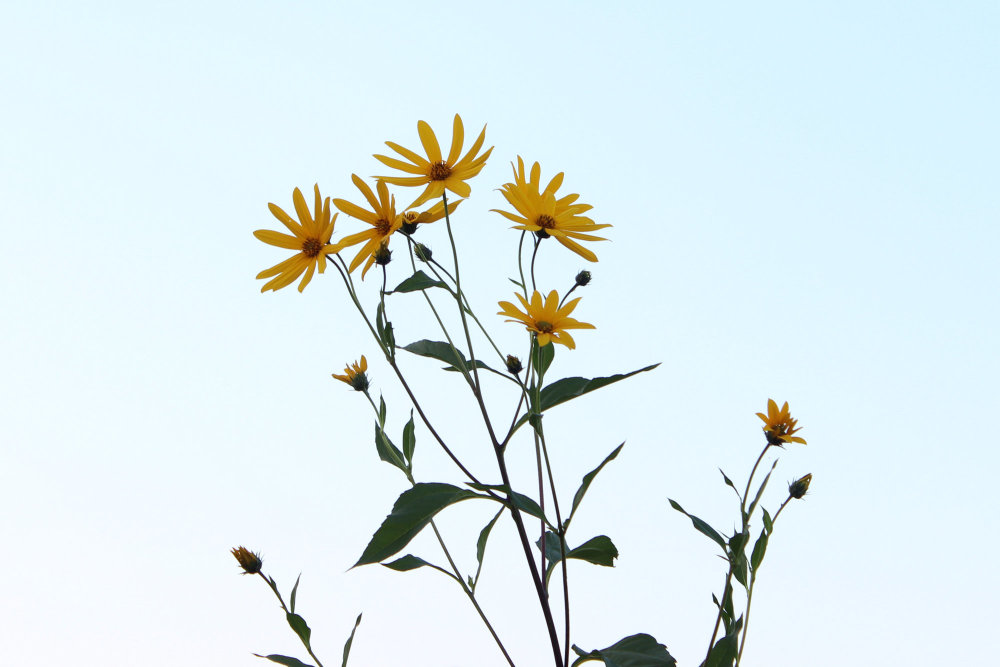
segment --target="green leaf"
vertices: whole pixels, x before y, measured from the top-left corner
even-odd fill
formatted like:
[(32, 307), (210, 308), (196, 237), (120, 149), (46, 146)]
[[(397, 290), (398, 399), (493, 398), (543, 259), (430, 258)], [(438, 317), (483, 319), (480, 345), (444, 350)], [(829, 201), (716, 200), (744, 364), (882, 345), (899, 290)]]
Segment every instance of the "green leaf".
[(538, 365), (538, 375), (543, 376), (551, 365), (555, 355), (554, 345), (551, 344), (538, 348), (537, 338), (532, 338), (532, 347), (535, 348), (536, 358), (539, 360)]
[(286, 618), (288, 623), (293, 630), (299, 637), (303, 643), (307, 648), (311, 648), (310, 643), (311, 631), (304, 618), (294, 613), (287, 613)]
[(607, 648), (586, 653), (574, 645), (573, 649), (579, 657), (572, 663), (573, 667), (589, 661), (603, 661), (607, 667), (675, 667), (676, 661), (668, 652), (666, 646), (657, 642), (655, 638), (645, 633), (640, 633), (625, 638)]
[(748, 573), (747, 569), (748, 565), (745, 554), (742, 551), (732, 556), (736, 560), (733, 564), (733, 573), (736, 580), (745, 588), (749, 587), (747, 579)]
[(413, 412), (411, 408), (411, 415), (409, 420), (404, 427), (403, 436), (403, 453), (408, 463), (412, 462), (415, 446), (415, 430), (413, 418)]
[(362, 619), (362, 613), (357, 618), (351, 633), (344, 647), (342, 667), (347, 667), (348, 659), (356, 631)]
[(440, 511), (450, 505), (477, 496), (474, 492), (443, 483), (419, 483), (401, 494), (394, 504), (392, 511), (375, 533), (358, 561), (353, 567), (380, 562), (402, 550), (431, 520)]
[(386, 293), (402, 292), (402, 293), (418, 291), (433, 287), (446, 287), (445, 283), (436, 280), (430, 277), (418, 269), (413, 275), (404, 280), (391, 291)]
[(672, 507), (679, 512), (687, 516), (692, 522), (696, 530), (707, 536), (718, 544), (725, 551), (727, 546), (724, 538), (707, 523), (699, 518), (686, 512), (681, 506), (672, 499), (668, 499)]
[(276, 654), (268, 655), (253, 654), (257, 657), (263, 658), (288, 667), (314, 667), (295, 658)]
[(379, 425), (383, 427), (385, 423), (386, 417), (386, 405), (383, 397), (380, 394), (380, 403), (379, 407), (378, 416)]
[(290, 611), (294, 613), (295, 609), (297, 592), (301, 576), (301, 572), (297, 578), (290, 595)]
[(382, 343), (389, 351), (390, 355), (394, 355), (395, 343), (391, 323), (385, 321), (383, 304), (381, 303), (377, 306), (376, 321), (376, 328), (379, 339)]
[[(517, 509), (535, 518), (541, 519), (550, 527), (554, 527), (545, 516), (539, 504), (533, 499), (528, 496), (517, 492), (512, 492), (505, 484), (493, 485), (474, 483), (467, 483), (468, 486), (478, 490), (490, 490), (499, 491), (505, 494)], [(486, 496), (493, 501), (498, 499)]]
[(526, 289), (523, 283), (519, 281), (510, 278), (507, 279), (522, 290)]
[(482, 530), (477, 541), (477, 565), (481, 566), (482, 564), (488, 539), (491, 532), (494, 526), (505, 510), (501, 509), (493, 518)]
[(401, 558), (389, 563), (382, 563), (383, 566), (396, 571), (402, 572), (409, 571), (423, 567), (429, 567), (439, 571), (454, 579), (454, 575), (443, 568), (426, 561), (418, 557), (408, 554)]
[(761, 485), (758, 490), (754, 499), (747, 511), (747, 516), (752, 515), (772, 474), (778, 462), (777, 458), (772, 464), (771, 469), (765, 477)]
[(377, 451), (381, 460), (391, 464), (403, 471), (407, 473), (407, 467), (404, 461), (402, 452), (394, 445), (381, 427), (377, 423), (375, 426), (375, 443)]
[[(607, 567), (614, 567), (613, 560), (619, 556), (618, 550), (607, 536), (596, 536), (575, 549), (569, 549), (568, 546), (563, 547), (559, 535), (551, 531), (545, 531), (545, 556), (548, 563), (546, 570), (546, 586), (556, 566), (562, 559), (562, 549), (566, 548), (566, 559), (576, 559)], [(535, 542), (537, 548), (541, 549), (541, 538)]]
[(711, 650), (708, 658), (704, 664), (704, 667), (731, 667), (736, 659), (738, 651), (738, 643), (739, 633), (742, 627), (742, 616), (732, 627), (732, 628), (725, 636), (718, 640)]
[(762, 509), (763, 515), (763, 521), (765, 528), (769, 534), (773, 531), (773, 523), (772, 519), (770, 515), (766, 509)]
[[(542, 389), (540, 393), (540, 410), (544, 411), (585, 394), (643, 372), (649, 371), (660, 365), (655, 364), (624, 374), (619, 374), (607, 377), (602, 377), (590, 379), (579, 377), (564, 378), (556, 381)], [(515, 426), (514, 431), (521, 427), (528, 419), (527, 414), (519, 419)]]
[(416, 355), (433, 358), (444, 362), (455, 369), (460, 370), (464, 368), (469, 368), (469, 363), (462, 352), (448, 343), (423, 339), (412, 343), (402, 348)]
[(564, 531), (567, 530), (570, 523), (578, 507), (592, 482), (596, 476), (603, 468), (608, 463), (617, 457), (625, 443), (623, 442), (609, 454), (599, 466), (584, 476), (582, 482), (573, 499), (570, 515), (564, 523)]
[(750, 565), (751, 569), (755, 572), (759, 569), (765, 555), (767, 546), (769, 539), (769, 534), (766, 526), (762, 531), (754, 546), (751, 556)]

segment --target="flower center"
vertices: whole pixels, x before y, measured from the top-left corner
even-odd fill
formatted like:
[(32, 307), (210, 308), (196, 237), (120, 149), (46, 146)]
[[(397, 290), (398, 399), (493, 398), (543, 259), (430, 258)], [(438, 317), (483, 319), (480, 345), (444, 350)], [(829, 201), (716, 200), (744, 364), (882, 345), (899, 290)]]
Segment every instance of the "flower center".
[(552, 217), (547, 214), (541, 214), (536, 220), (535, 224), (539, 226), (544, 229), (551, 229), (556, 227), (556, 220)]
[(437, 181), (446, 180), (452, 173), (451, 168), (443, 161), (438, 161), (431, 165), (429, 175), (431, 180)]
[(323, 245), (317, 238), (308, 238), (302, 242), (302, 253), (309, 258), (314, 258), (319, 254), (323, 246)]
[(535, 325), (536, 330), (541, 333), (552, 333), (555, 327), (550, 323), (546, 321), (537, 321)]
[(375, 223), (375, 228), (379, 236), (383, 236), (384, 237), (389, 235), (391, 231), (392, 226), (389, 220), (384, 219), (380, 219)]

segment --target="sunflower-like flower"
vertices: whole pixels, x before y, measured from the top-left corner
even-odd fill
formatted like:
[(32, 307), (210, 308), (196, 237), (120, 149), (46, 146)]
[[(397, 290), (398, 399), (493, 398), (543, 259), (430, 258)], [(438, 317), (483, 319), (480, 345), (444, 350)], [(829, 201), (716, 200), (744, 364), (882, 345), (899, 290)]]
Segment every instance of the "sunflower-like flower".
[(793, 435), (801, 429), (796, 426), (798, 421), (790, 416), (788, 402), (785, 402), (780, 411), (774, 399), (768, 399), (768, 414), (756, 413), (759, 418), (763, 420), (765, 424), (763, 428), (767, 441), (772, 445), (779, 446), (792, 442), (806, 444), (806, 439)]
[(416, 207), (434, 198), (441, 197), (446, 189), (461, 197), (468, 197), (472, 191), (466, 181), (479, 174), (492, 150), (492, 147), (478, 155), (485, 141), (485, 125), (479, 136), (465, 156), (459, 159), (464, 141), (464, 127), (460, 117), (457, 113), (454, 118), (452, 143), (447, 159), (443, 159), (436, 135), (426, 121), (418, 121), (418, 133), (425, 152), (426, 158), (393, 142), (385, 142), (390, 148), (410, 162), (377, 154), (373, 156), (389, 167), (412, 175), (403, 177), (377, 176), (392, 185), (407, 186), (426, 186), (425, 190), (410, 206)]
[(231, 552), (236, 559), (243, 570), (243, 574), (256, 574), (260, 572), (262, 567), (262, 561), (258, 553), (252, 552), (244, 546), (241, 546), (231, 549)]
[[(431, 223), (439, 220), (445, 217), (445, 210), (444, 203), (442, 200), (423, 212), (419, 212), (411, 209), (406, 211), (402, 214), (402, 223), (401, 230), (404, 234), (411, 235), (417, 231), (418, 225)], [(454, 202), (448, 202), (448, 216), (452, 215), (459, 205), (463, 200), (458, 200)]]
[(296, 255), (258, 274), (257, 279), (273, 278), (262, 287), (261, 291), (277, 290), (287, 286), (305, 272), (298, 289), (301, 293), (311, 280), (317, 267), (321, 274), (325, 271), (327, 255), (339, 251), (330, 241), (337, 215), (331, 216), (329, 197), (322, 199), (317, 184), (314, 188), (315, 198), (315, 212), (312, 216), (301, 192), (297, 187), (293, 192), (293, 201), (299, 221), (293, 220), (284, 210), (272, 203), (268, 204), (271, 213), (289, 229), (293, 235), (270, 230), (256, 230), (254, 236), (265, 243), (279, 247), (299, 251)]
[(575, 342), (567, 329), (595, 329), (594, 325), (577, 321), (569, 316), (575, 308), (580, 299), (576, 298), (559, 307), (559, 296), (555, 290), (551, 291), (543, 302), (541, 293), (535, 290), (529, 303), (520, 293), (515, 294), (525, 310), (523, 312), (510, 302), (501, 301), (498, 305), (503, 309), (498, 314), (514, 318), (505, 321), (524, 323), (527, 330), (536, 333), (539, 346), (544, 346), (552, 342), (564, 345), (570, 349), (575, 349)]
[(366, 359), (362, 354), (360, 362), (356, 362), (345, 367), (344, 375), (332, 374), (332, 377), (349, 385), (356, 391), (366, 391), (371, 385), (366, 373), (368, 367)]
[(394, 196), (390, 196), (385, 181), (380, 179), (377, 183), (378, 198), (364, 181), (356, 175), (352, 175), (353, 182), (365, 197), (372, 209), (370, 211), (343, 199), (334, 199), (333, 203), (340, 211), (369, 224), (372, 228), (343, 238), (336, 245), (337, 251), (364, 242), (362, 249), (356, 254), (349, 267), (349, 271), (353, 272), (362, 262), (366, 262), (362, 274), (362, 279), (374, 262), (376, 252), (388, 243), (389, 237), (402, 225), (402, 216), (396, 213)]
[(564, 173), (560, 172), (553, 177), (545, 188), (541, 190), (539, 162), (534, 162), (530, 172), (530, 177), (526, 179), (523, 159), (519, 155), (517, 166), (511, 165), (514, 172), (514, 182), (503, 185), (500, 191), (517, 213), (492, 209), (517, 224), (512, 228), (534, 232), (541, 238), (553, 237), (564, 246), (591, 262), (599, 261), (594, 253), (580, 245), (576, 240), (591, 241), (607, 240), (590, 233), (611, 226), (607, 224), (597, 224), (591, 219), (582, 215), (593, 207), (589, 205), (576, 203), (579, 194), (570, 194), (557, 199), (556, 192), (562, 184)]

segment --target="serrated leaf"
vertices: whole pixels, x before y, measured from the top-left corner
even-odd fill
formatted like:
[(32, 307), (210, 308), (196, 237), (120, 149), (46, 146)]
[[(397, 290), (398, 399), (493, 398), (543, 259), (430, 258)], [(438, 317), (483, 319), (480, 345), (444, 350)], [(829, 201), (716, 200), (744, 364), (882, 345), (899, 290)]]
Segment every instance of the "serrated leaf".
[(692, 522), (696, 530), (697, 530), (717, 543), (725, 551), (727, 547), (726, 540), (706, 522), (695, 516), (688, 513), (677, 503), (671, 499), (667, 499), (674, 509), (688, 517)]
[(390, 292), (386, 294), (398, 292), (404, 293), (423, 290), (433, 287), (446, 287), (445, 283), (432, 278), (419, 269), (413, 275), (405, 279)]
[(311, 631), (304, 618), (297, 614), (287, 612), (286, 617), (288, 623), (293, 630), (299, 637), (303, 643), (307, 648), (311, 648), (310, 643)]
[(342, 667), (347, 667), (348, 659), (356, 631), (362, 619), (362, 614), (359, 614), (349, 637), (344, 646)]
[[(544, 411), (590, 392), (633, 376), (639, 373), (650, 371), (661, 365), (657, 363), (628, 373), (590, 379), (579, 377), (564, 378), (556, 381), (542, 389), (540, 393), (540, 410)], [(514, 431), (521, 427), (527, 420), (529, 416), (525, 415), (520, 418), (515, 426)]]
[(411, 415), (409, 420), (404, 427), (403, 434), (403, 453), (407, 462), (412, 462), (415, 446), (415, 428), (413, 418), (413, 412), (411, 408)]
[(267, 656), (254, 653), (255, 656), (261, 658), (283, 665), (286, 667), (314, 667), (295, 658), (287, 656), (275, 654), (268, 655)]
[(301, 573), (297, 578), (290, 595), (290, 611), (294, 613), (296, 603), (297, 591), (301, 577)]
[(582, 478), (582, 482), (573, 499), (570, 515), (566, 520), (564, 524), (564, 531), (567, 529), (575, 513), (583, 498), (597, 474), (601, 471), (606, 464), (615, 459), (622, 449), (625, 443), (623, 442), (608, 455), (599, 466), (587, 474)]
[(573, 649), (579, 657), (572, 663), (573, 667), (589, 661), (603, 661), (607, 667), (676, 667), (676, 661), (669, 653), (666, 646), (657, 642), (655, 638), (645, 633), (640, 633), (625, 638), (606, 648), (586, 653), (574, 645)]
[(353, 567), (380, 562), (402, 550), (431, 520), (438, 512), (455, 503), (471, 498), (478, 497), (474, 492), (443, 483), (419, 483), (401, 494), (394, 504), (392, 511), (375, 533), (358, 561)]

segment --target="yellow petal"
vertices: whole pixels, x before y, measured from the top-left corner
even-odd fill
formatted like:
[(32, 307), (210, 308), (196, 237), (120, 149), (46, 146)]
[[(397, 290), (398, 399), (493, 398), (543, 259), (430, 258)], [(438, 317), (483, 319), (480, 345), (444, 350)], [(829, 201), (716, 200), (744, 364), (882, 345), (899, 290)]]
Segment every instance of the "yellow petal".
[(418, 131), (420, 138), (422, 144), (428, 157), (429, 163), (436, 163), (441, 161), (441, 154), (439, 145), (435, 135), (429, 124), (422, 120), (418, 122)]
[(460, 117), (457, 113), (454, 118), (453, 129), (453, 135), (452, 142), (447, 162), (450, 165), (454, 165), (460, 156), (462, 146), (464, 142), (464, 128)]

